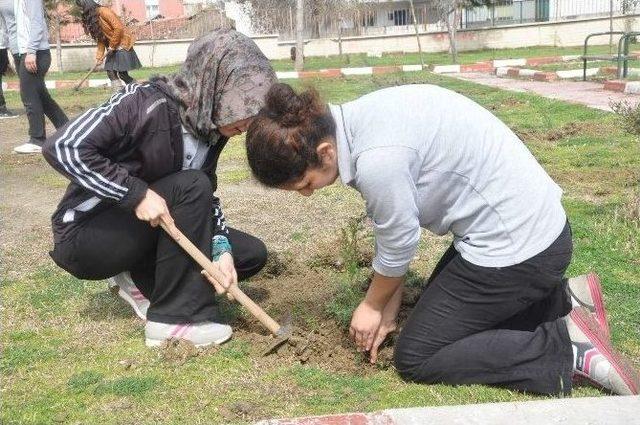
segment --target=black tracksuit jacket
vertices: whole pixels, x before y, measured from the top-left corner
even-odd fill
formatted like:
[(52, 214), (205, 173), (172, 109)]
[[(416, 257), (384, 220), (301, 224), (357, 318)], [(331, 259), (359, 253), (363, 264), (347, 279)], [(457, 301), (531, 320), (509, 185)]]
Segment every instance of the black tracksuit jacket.
[[(172, 99), (166, 95), (168, 89), (162, 83), (130, 84), (99, 107), (90, 109), (58, 130), (48, 138), (43, 148), (44, 157), (56, 170), (72, 180), (52, 217), (54, 241), (58, 243), (72, 236), (77, 228), (89, 217), (114, 206), (133, 211), (143, 198), (150, 183), (181, 170), (183, 162), (183, 148), (182, 129), (177, 107)], [(220, 153), (228, 139), (222, 137), (209, 151), (201, 170), (211, 176), (214, 192), (217, 186), (215, 171)], [(215, 234), (223, 234), (227, 232), (218, 198), (214, 198), (212, 213), (215, 225)]]

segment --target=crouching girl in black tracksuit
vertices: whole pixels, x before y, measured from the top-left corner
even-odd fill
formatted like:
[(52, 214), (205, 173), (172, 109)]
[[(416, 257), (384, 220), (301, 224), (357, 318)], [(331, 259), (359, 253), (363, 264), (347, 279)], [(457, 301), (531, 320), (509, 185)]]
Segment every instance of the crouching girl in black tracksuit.
[(229, 137), (242, 133), (263, 104), (264, 95), (276, 78), (267, 59), (250, 39), (232, 30), (220, 30), (198, 39), (190, 47), (186, 61), (177, 75), (156, 78), (146, 84), (130, 84), (104, 104), (87, 111), (47, 140), (44, 151), (47, 161), (72, 181), (52, 218), (55, 245), (51, 255), (57, 264), (78, 278), (97, 280), (109, 278), (141, 318), (146, 318), (146, 345), (155, 346), (170, 338), (185, 338), (198, 346), (222, 343), (231, 336), (231, 328), (220, 323), (214, 289), (200, 273), (200, 269), (158, 225), (162, 221), (172, 227), (173, 223), (202, 251), (216, 261), (226, 279), (221, 285), (226, 286), (256, 274), (266, 262), (266, 249), (259, 239), (226, 226), (218, 198), (213, 194), (216, 189), (215, 171), (219, 156)]

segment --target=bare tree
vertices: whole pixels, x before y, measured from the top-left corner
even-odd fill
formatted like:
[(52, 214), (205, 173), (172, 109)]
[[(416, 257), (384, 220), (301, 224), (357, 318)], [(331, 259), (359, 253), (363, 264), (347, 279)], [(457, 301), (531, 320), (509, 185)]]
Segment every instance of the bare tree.
[(456, 35), (461, 16), (462, 10), (469, 7), (477, 7), (481, 6), (492, 7), (496, 0), (434, 0), (432, 6), (438, 15), (441, 21), (444, 22), (447, 28), (450, 45), (450, 51), (453, 63), (458, 63), (458, 51)]
[(62, 57), (62, 51), (61, 46), (62, 40), (61, 33), (62, 27), (78, 19), (77, 11), (75, 11), (74, 2), (73, 0), (45, 0), (44, 3), (45, 9), (49, 22), (50, 30), (55, 33), (56, 43), (56, 54), (59, 72), (64, 72)]
[[(340, 27), (340, 22), (351, 22), (355, 28), (362, 25), (362, 11), (375, 7), (375, 4), (365, 0), (304, 0), (304, 21), (305, 37), (316, 38), (338, 34)], [(295, 27), (291, 13), (296, 7), (296, 0), (239, 0), (250, 19), (254, 30), (264, 33), (279, 33), (294, 38), (295, 34), (291, 31)]]
[(295, 71), (302, 71), (304, 67), (304, 39), (303, 41), (304, 33), (303, 34), (304, 26), (304, 0), (296, 0), (296, 41), (295, 64)]
[(413, 0), (409, 0), (410, 2), (410, 7), (412, 15), (413, 23), (417, 42), (421, 65), (424, 70), (424, 62), (422, 48), (419, 33), (417, 21), (415, 9)]

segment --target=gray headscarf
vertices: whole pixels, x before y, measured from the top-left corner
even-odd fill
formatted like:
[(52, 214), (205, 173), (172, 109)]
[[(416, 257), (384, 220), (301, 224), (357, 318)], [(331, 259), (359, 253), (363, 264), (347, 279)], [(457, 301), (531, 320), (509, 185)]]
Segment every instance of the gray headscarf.
[(213, 141), (217, 138), (216, 128), (256, 115), (263, 106), (266, 93), (277, 78), (268, 60), (252, 40), (239, 32), (229, 29), (214, 31), (195, 40), (188, 49), (187, 57), (178, 73), (162, 79), (167, 84), (172, 96), (178, 103), (183, 126), (192, 134), (202, 140)]

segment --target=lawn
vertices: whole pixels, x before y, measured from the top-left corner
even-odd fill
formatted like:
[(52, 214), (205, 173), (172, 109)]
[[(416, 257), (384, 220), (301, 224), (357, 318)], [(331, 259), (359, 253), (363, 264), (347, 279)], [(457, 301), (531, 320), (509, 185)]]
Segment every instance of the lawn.
[[(344, 325), (366, 282), (371, 251), (371, 233), (360, 219), (364, 204), (356, 192), (340, 185), (326, 188), (310, 198), (262, 188), (249, 178), (241, 138), (234, 138), (224, 152), (219, 171), (221, 182), (220, 196), (231, 225), (260, 236), (270, 249), (271, 258), (265, 271), (243, 287), (275, 317), (289, 309), (304, 343), (267, 358), (259, 355), (270, 339), (254, 321), (233, 304), (223, 304), (236, 333), (234, 339), (220, 348), (198, 352), (183, 344), (156, 351), (144, 348), (143, 326), (124, 303), (107, 291), (106, 283), (76, 280), (55, 267), (45, 254), (51, 245), (48, 218), (64, 189), (64, 182), (41, 158), (12, 156), (9, 149), (25, 137), (24, 118), (1, 122), (0, 177), (3, 181), (2, 232), (1, 327), (2, 423), (243, 423), (262, 418), (378, 410), (383, 408), (535, 399), (539, 397), (486, 386), (426, 386), (402, 382), (389, 363), (391, 348), (387, 346), (382, 364), (368, 367), (347, 342)], [(345, 102), (384, 86), (414, 83), (433, 83), (461, 92), (493, 111), (521, 136), (535, 156), (565, 191), (564, 201), (573, 229), (575, 252), (569, 275), (597, 271), (602, 278), (614, 345), (640, 365), (640, 222), (632, 213), (631, 203), (640, 189), (640, 142), (623, 131), (616, 115), (529, 94), (503, 91), (425, 72), (309, 81), (329, 102)], [(451, 239), (425, 234), (412, 267), (411, 292), (414, 296)], [(107, 98), (108, 91), (88, 88), (79, 94), (65, 90), (54, 91), (56, 97), (73, 116)], [(573, 396), (599, 395), (597, 390), (579, 386)], [(17, 93), (8, 93), (9, 107), (19, 108)], [(413, 302), (408, 296), (403, 309), (406, 314)], [(469, 61), (481, 60), (481, 53)]]
[[(420, 64), (420, 57), (418, 53), (383, 54), (382, 57), (370, 57), (363, 53), (361, 54), (349, 54), (342, 57), (338, 56), (318, 57), (307, 57), (305, 61), (305, 70), (313, 70), (348, 67), (360, 67), (398, 65), (411, 65)], [(564, 47), (539, 46), (532, 47), (509, 49), (489, 49), (460, 52), (459, 57), (459, 63), (465, 64), (498, 59), (576, 55), (582, 54), (582, 46)], [(131, 75), (138, 79), (143, 80), (157, 74), (169, 74), (177, 71), (179, 65), (151, 68), (144, 68), (132, 71)], [(422, 54), (426, 65), (444, 65), (452, 63), (451, 55), (446, 52), (430, 52)], [(87, 71), (62, 73), (51, 72), (47, 75), (47, 79), (65, 79), (69, 80), (80, 79), (85, 75)], [(292, 60), (272, 60), (272, 65), (276, 71), (290, 71), (294, 69)], [(594, 45), (589, 50), (589, 54), (605, 54), (609, 52), (609, 45)], [(95, 72), (90, 78), (107, 78), (105, 72)], [(13, 80), (17, 77), (9, 77), (8, 80)]]

